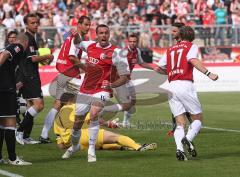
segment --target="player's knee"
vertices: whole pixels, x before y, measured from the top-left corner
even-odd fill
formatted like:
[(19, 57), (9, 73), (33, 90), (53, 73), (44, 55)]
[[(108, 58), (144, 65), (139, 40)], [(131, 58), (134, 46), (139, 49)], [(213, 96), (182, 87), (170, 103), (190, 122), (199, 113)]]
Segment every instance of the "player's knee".
[(198, 113), (200, 114), (191, 115), (192, 120), (195, 121), (193, 120), (198, 120), (202, 121), (203, 117), (202, 113)]
[(123, 103), (122, 106), (123, 109), (121, 110), (125, 111), (129, 111), (131, 109), (132, 105), (131, 103)]

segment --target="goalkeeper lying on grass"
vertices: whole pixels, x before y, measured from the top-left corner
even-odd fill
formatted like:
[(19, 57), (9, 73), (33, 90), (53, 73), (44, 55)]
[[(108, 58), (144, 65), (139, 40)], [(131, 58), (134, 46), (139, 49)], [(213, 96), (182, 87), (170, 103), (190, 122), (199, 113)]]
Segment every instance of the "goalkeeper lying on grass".
[[(74, 121), (75, 104), (75, 95), (68, 93), (64, 93), (61, 98), (62, 107), (59, 113), (56, 117), (54, 123), (54, 132), (57, 136), (57, 144), (60, 149), (67, 149), (67, 151), (63, 154), (62, 158), (65, 159), (69, 158), (73, 153), (71, 145), (71, 134)], [(140, 151), (153, 150), (157, 148), (157, 143), (145, 144), (141, 145), (137, 143), (132, 139), (130, 137), (118, 134), (102, 129), (100, 129), (97, 140), (96, 145), (96, 149), (113, 150), (129, 150)], [(89, 114), (88, 114), (83, 125), (81, 137), (79, 141), (81, 150), (88, 150), (88, 138), (89, 140), (88, 130)], [(100, 120), (101, 124), (110, 128), (118, 128), (117, 122), (113, 121), (108, 121)]]

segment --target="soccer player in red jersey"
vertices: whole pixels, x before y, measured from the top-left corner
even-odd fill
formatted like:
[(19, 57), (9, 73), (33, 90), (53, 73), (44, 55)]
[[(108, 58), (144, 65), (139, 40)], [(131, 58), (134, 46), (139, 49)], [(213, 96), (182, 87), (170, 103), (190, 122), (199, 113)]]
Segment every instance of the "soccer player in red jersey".
[(76, 36), (84, 40), (85, 36), (88, 32), (90, 28), (91, 22), (89, 17), (85, 16), (81, 16), (78, 21), (77, 30), (77, 34), (71, 34), (67, 37), (62, 46), (57, 60), (56, 67), (60, 74), (58, 75), (56, 81), (57, 79), (56, 94), (54, 104), (52, 108), (49, 112), (45, 118), (44, 124), (41, 135), (39, 139), (40, 143), (50, 143), (51, 141), (49, 140), (48, 133), (51, 128), (53, 124), (54, 119), (60, 108), (60, 98), (63, 93), (68, 81), (75, 77), (79, 77), (80, 72), (79, 68), (74, 66), (76, 65), (81, 58), (82, 52), (83, 51), (75, 46), (78, 45), (74, 43), (75, 36)]
[[(171, 111), (174, 116), (176, 120), (177, 126), (174, 135), (175, 141), (177, 148), (176, 156), (178, 160), (188, 160), (184, 152), (183, 146), (187, 146), (186, 147), (190, 155), (194, 157), (197, 155), (195, 148), (192, 142), (200, 130), (202, 125), (202, 112), (201, 105), (198, 99), (196, 91), (193, 84), (193, 68), (195, 68), (207, 76), (214, 81), (218, 79), (218, 75), (212, 73), (207, 70), (198, 59), (198, 47), (191, 42), (194, 40), (195, 36), (194, 30), (188, 26), (184, 26), (180, 28), (179, 35), (181, 41), (171, 47), (168, 48), (164, 56), (160, 59), (159, 63), (160, 67), (157, 69), (160, 73), (168, 75), (169, 84), (167, 88), (169, 95), (168, 99)], [(193, 121), (190, 125), (186, 137), (184, 132), (185, 120), (185, 112), (189, 112)]]
[[(116, 104), (104, 107), (102, 114), (106, 111), (107, 112), (115, 112), (124, 111), (124, 115), (123, 124), (122, 122), (123, 127), (130, 127), (130, 123), (129, 119), (130, 119), (132, 114), (135, 113), (135, 109), (136, 97), (135, 89), (132, 81), (131, 80), (131, 75), (129, 75), (129, 82), (119, 87), (115, 88), (116, 92), (116, 97), (120, 104)], [(136, 64), (139, 64), (141, 67), (153, 70), (153, 67), (148, 64), (149, 63), (144, 62), (141, 56), (141, 52), (139, 48), (137, 47), (138, 41), (138, 36), (135, 34), (130, 34), (128, 37), (128, 46), (121, 51), (122, 55), (127, 56), (127, 58), (131, 74)]]
[(77, 95), (75, 116), (75, 120), (73, 128), (72, 137), (72, 146), (71, 150), (75, 152), (75, 151), (79, 149), (79, 139), (81, 135), (81, 128), (87, 113), (90, 111), (89, 139), (88, 158), (88, 162), (96, 162), (95, 147), (96, 140), (99, 130), (99, 124), (98, 115), (104, 106), (104, 105), (110, 98), (111, 92), (111, 88), (115, 88), (120, 86), (124, 84), (128, 81), (128, 75), (130, 74), (128, 62), (126, 57), (120, 55), (121, 50), (115, 46), (111, 45), (109, 41), (110, 33), (109, 27), (103, 24), (99, 24), (96, 29), (97, 38), (97, 42), (93, 41), (84, 41), (80, 42), (79, 47), (83, 50), (87, 52), (88, 58), (85, 64), (79, 63), (79, 67), (85, 71), (85, 76), (82, 84), (80, 90), (80, 94)]

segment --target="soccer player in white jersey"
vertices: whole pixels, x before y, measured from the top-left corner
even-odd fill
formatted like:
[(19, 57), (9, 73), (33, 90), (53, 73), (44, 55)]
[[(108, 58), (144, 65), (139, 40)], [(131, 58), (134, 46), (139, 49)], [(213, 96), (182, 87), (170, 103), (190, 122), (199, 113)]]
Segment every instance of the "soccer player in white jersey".
[(95, 146), (96, 140), (99, 130), (99, 124), (98, 115), (104, 106), (105, 102), (110, 99), (112, 89), (120, 86), (124, 84), (128, 81), (128, 76), (130, 73), (127, 58), (122, 57), (119, 54), (120, 50), (115, 46), (111, 45), (109, 41), (110, 33), (109, 27), (103, 24), (99, 24), (96, 29), (97, 38), (97, 42), (91, 41), (82, 41), (79, 46), (82, 50), (87, 52), (88, 58), (85, 64), (81, 64), (79, 61), (79, 67), (85, 71), (85, 77), (80, 89), (80, 93), (77, 97), (76, 104), (75, 120), (73, 128), (72, 137), (72, 148), (71, 148), (74, 152), (79, 149), (79, 139), (81, 135), (81, 128), (87, 113), (90, 111), (89, 139), (88, 158), (88, 162), (96, 162)]
[[(218, 75), (212, 73), (207, 70), (198, 59), (198, 47), (191, 42), (194, 40), (195, 36), (194, 30), (188, 26), (184, 26), (180, 28), (179, 35), (181, 41), (171, 47), (168, 48), (164, 56), (160, 59), (158, 71), (163, 74), (167, 74), (169, 82), (168, 88), (169, 96), (168, 98), (170, 109), (176, 120), (177, 126), (174, 135), (176, 145), (177, 149), (176, 154), (177, 159), (182, 161), (187, 159), (183, 146), (186, 146), (188, 153), (195, 158), (197, 154), (194, 146), (192, 142), (200, 130), (202, 125), (202, 112), (201, 105), (198, 99), (196, 91), (193, 84), (193, 68), (195, 68), (201, 72), (214, 81), (218, 79)], [(186, 137), (184, 132), (185, 120), (185, 112), (189, 112), (193, 121), (190, 125)]]

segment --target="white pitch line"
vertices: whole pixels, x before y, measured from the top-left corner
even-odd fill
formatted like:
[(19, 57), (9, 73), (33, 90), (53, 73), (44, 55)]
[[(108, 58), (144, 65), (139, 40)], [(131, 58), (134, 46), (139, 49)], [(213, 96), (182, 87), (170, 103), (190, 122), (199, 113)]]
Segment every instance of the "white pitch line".
[[(220, 131), (231, 132), (240, 133), (240, 130), (229, 129), (221, 128), (217, 128), (205, 126), (202, 126), (203, 129), (211, 130)], [(142, 130), (155, 130), (151, 128), (147, 128), (145, 129), (146, 128), (140, 129), (142, 128), (137, 128), (136, 124), (135, 126), (134, 124), (132, 128), (135, 129), (139, 130), (137, 129)], [(173, 125), (170, 123), (160, 123), (163, 125)], [(144, 128), (144, 125), (143, 126)]]
[(12, 177), (25, 177), (17, 174), (11, 173), (7, 171), (3, 170), (0, 169), (0, 174), (5, 176)]
[(233, 132), (240, 133), (240, 130), (228, 129), (220, 128), (216, 128), (204, 126), (201, 128), (212, 130), (220, 131)]

